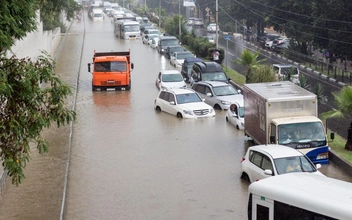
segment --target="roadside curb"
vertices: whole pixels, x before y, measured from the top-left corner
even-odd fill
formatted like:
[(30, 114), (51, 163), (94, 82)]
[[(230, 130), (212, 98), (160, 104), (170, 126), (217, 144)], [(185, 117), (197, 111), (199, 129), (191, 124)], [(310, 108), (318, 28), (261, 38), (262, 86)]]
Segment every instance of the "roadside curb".
[(341, 157), (337, 155), (334, 151), (330, 149), (329, 152), (329, 160), (331, 161), (347, 173), (352, 176), (352, 164), (347, 161)]

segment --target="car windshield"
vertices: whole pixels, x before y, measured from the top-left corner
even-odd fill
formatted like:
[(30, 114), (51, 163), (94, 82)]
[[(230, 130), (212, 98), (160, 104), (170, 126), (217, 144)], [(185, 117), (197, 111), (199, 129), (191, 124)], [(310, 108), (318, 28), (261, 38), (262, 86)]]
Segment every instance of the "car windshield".
[(162, 33), (158, 30), (149, 30), (149, 34), (156, 34), (160, 35)]
[(283, 174), (293, 172), (315, 172), (316, 170), (316, 168), (314, 166), (306, 157), (302, 156), (296, 156), (294, 157), (287, 157), (274, 159), (274, 163), (278, 174)]
[(179, 82), (183, 81), (183, 78), (181, 74), (162, 74), (162, 82)]
[(171, 46), (178, 45), (178, 40), (176, 39), (166, 39), (168, 40), (163, 40), (159, 43), (161, 43), (161, 46)]
[(189, 53), (182, 53), (180, 54), (176, 54), (176, 59), (184, 59), (194, 57), (193, 54)]
[(169, 50), (170, 55), (171, 54), (175, 52), (183, 52), (183, 48), (181, 47), (170, 47)]
[(234, 95), (238, 94), (238, 93), (234, 87), (230, 85), (224, 85), (226, 86), (221, 86), (213, 87), (214, 92), (216, 96), (225, 96)]
[(223, 80), (221, 81), (227, 80), (227, 78), (224, 72), (211, 72), (207, 73), (202, 73), (202, 80), (205, 81), (212, 81)]
[[(286, 144), (299, 143), (305, 143), (304, 148), (314, 147), (318, 146), (322, 146), (326, 144), (326, 137), (324, 132), (324, 128), (321, 122), (303, 122), (305, 123), (283, 124), (278, 126), (279, 138), (279, 144), (288, 145)], [(312, 142), (317, 142), (313, 144)]]
[(177, 103), (180, 104), (191, 103), (198, 102), (202, 102), (202, 101), (199, 96), (195, 93), (188, 93), (186, 94), (180, 94), (176, 95)]
[(291, 76), (293, 76), (298, 75), (298, 71), (296, 67), (282, 67), (281, 69), (281, 73), (282, 75), (286, 75), (291, 74)]

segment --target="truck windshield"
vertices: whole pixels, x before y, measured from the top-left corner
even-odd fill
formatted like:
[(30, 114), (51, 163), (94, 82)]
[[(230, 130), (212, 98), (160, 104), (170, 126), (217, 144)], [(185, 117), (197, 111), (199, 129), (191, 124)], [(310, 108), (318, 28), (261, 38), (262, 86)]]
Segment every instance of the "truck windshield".
[(127, 67), (126, 62), (113, 61), (111, 62), (99, 62), (95, 63), (94, 68), (95, 71), (98, 72), (114, 72), (119, 71), (117, 72), (126, 71), (127, 69)]
[(279, 144), (283, 144), (286, 145), (292, 143), (306, 143), (317, 142), (316, 144), (305, 145), (305, 147), (313, 147), (322, 146), (326, 145), (326, 137), (324, 131), (324, 129), (322, 123), (318, 122), (304, 122), (306, 123), (284, 124), (278, 126), (279, 137)]
[(124, 31), (127, 32), (140, 32), (140, 28), (139, 25), (127, 25), (124, 27)]
[(202, 80), (205, 81), (214, 81), (219, 80), (226, 81), (227, 79), (227, 78), (224, 72), (204, 72), (206, 73), (202, 73)]

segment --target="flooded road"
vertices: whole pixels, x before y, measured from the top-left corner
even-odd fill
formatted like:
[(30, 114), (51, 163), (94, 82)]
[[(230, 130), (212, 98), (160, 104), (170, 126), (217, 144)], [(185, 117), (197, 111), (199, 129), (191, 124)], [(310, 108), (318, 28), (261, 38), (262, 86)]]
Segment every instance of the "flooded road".
[[(249, 145), (243, 133), (225, 122), (225, 112), (217, 111), (217, 117), (197, 120), (180, 119), (165, 113), (158, 113), (153, 108), (153, 102), (158, 93), (155, 83), (158, 72), (163, 69), (173, 69), (165, 58), (139, 40), (129, 41), (117, 39), (113, 33), (113, 27), (109, 19), (99, 22), (93, 22), (87, 18), (85, 13), (85, 22), (74, 22), (57, 61), (57, 70), (64, 80), (75, 86), (78, 78), (77, 97), (75, 108), (78, 118), (77, 122), (73, 125), (72, 142), (69, 138), (71, 130), (67, 127), (45, 131), (45, 136), (51, 145), (49, 153), (40, 157), (33, 148), (33, 158), (25, 172), (27, 177), (21, 186), (13, 187), (9, 177), (0, 200), (0, 219), (59, 219), (63, 209), (63, 219), (105, 219), (141, 220), (218, 219), (246, 219), (246, 210), (248, 182), (240, 180), (240, 161)], [(132, 73), (132, 86), (130, 91), (100, 91), (92, 92), (91, 83), (91, 74), (87, 70), (87, 63), (92, 61), (93, 51), (123, 51), (131, 49), (131, 59), (135, 67)], [(331, 164), (322, 167), (322, 172), (340, 179), (352, 182), (352, 178), (346, 175)], [(67, 192), (64, 187), (66, 162), (70, 158)]]

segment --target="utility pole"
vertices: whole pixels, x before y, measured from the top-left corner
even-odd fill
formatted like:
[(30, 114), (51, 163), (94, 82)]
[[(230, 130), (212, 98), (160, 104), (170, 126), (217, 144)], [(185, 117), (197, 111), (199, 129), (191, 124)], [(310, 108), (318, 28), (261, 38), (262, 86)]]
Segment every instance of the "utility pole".
[(216, 49), (218, 49), (218, 0), (216, 0)]
[(159, 14), (158, 25), (160, 29), (161, 14), (161, 0), (159, 0)]
[(180, 8), (180, 4), (181, 0), (179, 0), (179, 40), (181, 40), (181, 19)]

